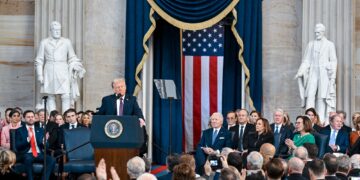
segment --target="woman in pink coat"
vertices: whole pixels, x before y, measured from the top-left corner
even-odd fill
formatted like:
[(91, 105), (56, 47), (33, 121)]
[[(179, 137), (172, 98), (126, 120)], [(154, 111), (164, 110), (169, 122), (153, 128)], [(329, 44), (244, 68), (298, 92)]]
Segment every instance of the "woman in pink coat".
[(15, 129), (19, 128), (21, 124), (20, 119), (20, 112), (14, 109), (9, 113), (10, 119), (10, 124), (6, 125), (8, 126), (3, 127), (1, 134), (1, 146), (7, 149), (10, 149), (10, 129)]

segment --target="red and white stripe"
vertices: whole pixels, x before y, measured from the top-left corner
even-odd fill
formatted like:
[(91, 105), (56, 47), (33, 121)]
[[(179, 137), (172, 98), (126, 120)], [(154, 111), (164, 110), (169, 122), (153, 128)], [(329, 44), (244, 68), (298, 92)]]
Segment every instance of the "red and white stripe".
[(186, 152), (193, 151), (201, 137), (201, 132), (209, 127), (208, 125), (211, 114), (215, 112), (221, 112), (222, 102), (223, 60), (223, 56), (183, 56), (182, 61), (182, 75), (183, 87), (182, 91), (183, 95), (183, 125), (184, 129), (183, 138), (184, 147)]

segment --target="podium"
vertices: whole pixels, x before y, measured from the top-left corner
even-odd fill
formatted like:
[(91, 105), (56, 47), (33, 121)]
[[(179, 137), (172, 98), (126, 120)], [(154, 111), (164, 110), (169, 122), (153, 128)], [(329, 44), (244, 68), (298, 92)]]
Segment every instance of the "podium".
[(139, 149), (142, 145), (144, 141), (143, 131), (139, 123), (138, 117), (134, 116), (125, 116), (103, 115), (94, 115), (91, 130), (91, 136), (90, 141), (94, 149), (94, 156), (96, 167), (101, 159), (104, 158), (106, 163), (108, 178), (112, 177), (111, 176), (110, 171), (110, 167), (114, 166), (122, 180), (129, 179), (127, 172), (127, 161), (132, 158), (139, 155)]

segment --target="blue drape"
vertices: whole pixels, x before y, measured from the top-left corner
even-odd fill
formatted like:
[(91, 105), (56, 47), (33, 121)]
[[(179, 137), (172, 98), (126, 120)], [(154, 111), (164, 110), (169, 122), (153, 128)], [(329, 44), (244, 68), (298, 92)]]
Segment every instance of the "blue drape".
[(155, 0), (156, 4), (164, 11), (166, 12), (174, 18), (181, 21), (191, 23), (196, 23), (204, 21), (212, 18), (217, 15), (223, 10), (230, 4), (232, 0), (171, 0), (173, 1), (167, 0)]
[[(157, 20), (157, 27), (154, 34), (154, 79), (170, 79), (174, 80), (178, 93), (181, 94), (181, 70), (180, 37), (180, 33), (179, 29), (172, 26), (165, 21), (161, 20)], [(165, 164), (165, 157), (168, 155), (163, 152), (168, 153), (169, 147), (169, 109), (169, 100), (162, 100), (158, 94), (157, 90), (154, 85), (153, 96), (153, 121), (154, 119), (153, 128), (153, 133), (154, 151), (153, 160), (158, 163)], [(172, 130), (172, 152), (180, 153), (182, 150), (182, 121), (181, 100), (172, 100)]]
[[(257, 110), (261, 112), (262, 94), (262, 7), (262, 0), (240, 0), (236, 6), (238, 22), (237, 21), (236, 28), (244, 43), (244, 49), (243, 56), (250, 71), (250, 94)], [(133, 0), (127, 2), (126, 46), (125, 75), (127, 82), (128, 92), (133, 92), (135, 85), (135, 70), (145, 52), (142, 43), (144, 35), (150, 26), (149, 13), (150, 5), (144, 0)], [(180, 49), (179, 30), (162, 21), (157, 21), (157, 25), (154, 36), (154, 78), (171, 79), (175, 80), (176, 85), (179, 90), (181, 89), (180, 54)], [(223, 90), (223, 113), (240, 107), (241, 97), (241, 66), (237, 56), (239, 47), (235, 40), (233, 35), (227, 26), (225, 34), (225, 56)], [(212, 16), (217, 15), (229, 0), (200, 0), (196, 1), (188, 0), (155, 0), (161, 7), (167, 8), (166, 13), (186, 22), (200, 22), (208, 19)], [(169, 144), (169, 112), (168, 101), (164, 100), (160, 100), (154, 88), (153, 118), (154, 122), (153, 136), (154, 146), (154, 161), (158, 163), (165, 163), (165, 159)], [(174, 101), (173, 106), (172, 146), (173, 152), (180, 152), (182, 148), (182, 140), (181, 101)], [(210, 8), (205, 8), (204, 3), (219, 2)], [(195, 5), (190, 6), (186, 3), (195, 3), (202, 4), (202, 8), (196, 9)], [(166, 153), (161, 153), (161, 149)]]

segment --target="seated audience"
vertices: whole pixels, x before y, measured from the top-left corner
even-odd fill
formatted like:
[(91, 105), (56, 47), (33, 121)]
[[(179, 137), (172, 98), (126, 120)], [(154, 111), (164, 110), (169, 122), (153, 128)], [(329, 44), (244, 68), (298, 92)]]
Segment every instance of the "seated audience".
[(247, 149), (247, 147), (245, 146), (247, 138), (246, 138), (250, 132), (254, 132), (255, 130), (255, 126), (252, 124), (248, 123), (249, 121), (249, 115), (247, 110), (245, 109), (237, 109), (236, 111), (236, 115), (238, 124), (235, 126), (230, 128), (230, 132), (233, 132), (234, 134), (232, 138), (232, 148), (237, 150), (241, 152), (245, 149)]
[(225, 168), (221, 169), (221, 172), (219, 178), (221, 180), (237, 180), (238, 177), (237, 176), (233, 169), (229, 168)]
[(65, 124), (65, 122), (63, 116), (61, 114), (57, 114), (56, 116), (55, 114), (55, 122), (57, 123), (58, 127), (63, 126), (61, 125)]
[(293, 151), (293, 156), (296, 157), (297, 157), (305, 162), (306, 161), (308, 160), (308, 153), (307, 149), (302, 146), (301, 146), (297, 148)]
[(278, 158), (273, 158), (275, 159), (271, 159), (265, 166), (265, 168), (267, 180), (281, 180), (282, 175), (283, 177), (284, 170), (282, 161)]
[(326, 152), (337, 152), (346, 153), (347, 149), (349, 145), (349, 135), (345, 130), (341, 128), (342, 126), (342, 118), (338, 115), (334, 115), (330, 117), (330, 125), (327, 126), (322, 129), (320, 133), (324, 134), (328, 136), (328, 145), (325, 151)]
[(264, 164), (268, 164), (266, 163), (269, 162), (270, 159), (274, 158), (275, 153), (276, 151), (275, 146), (269, 143), (267, 143), (263, 144), (260, 148), (260, 149), (259, 153), (263, 156)]
[(2, 128), (1, 135), (1, 147), (3, 147), (7, 149), (10, 149), (10, 130), (13, 129), (18, 129), (21, 125), (20, 116), (20, 112), (14, 109), (10, 111), (9, 115), (10, 119), (10, 123), (4, 127)]
[(90, 115), (85, 113), (85, 115), (84, 113), (81, 117), (81, 121), (83, 126), (89, 128), (91, 128), (91, 122)]
[(50, 112), (49, 121), (54, 122), (55, 122), (55, 116), (60, 113), (56, 110), (54, 110)]
[(335, 180), (337, 179), (336, 174), (337, 168), (338, 170), (338, 165), (336, 156), (332, 154), (328, 153), (326, 155), (325, 153), (323, 160), (325, 164), (326, 170), (325, 180)]
[(141, 158), (137, 156), (132, 158), (127, 162), (127, 172), (130, 178), (131, 179), (135, 179), (137, 178), (144, 173), (145, 173), (145, 163), (142, 158)]
[(316, 132), (320, 132), (322, 128), (321, 122), (317, 113), (315, 109), (316, 108), (310, 108), (306, 110), (305, 113), (310, 119), (312, 123), (312, 129), (316, 131)]
[(345, 126), (346, 116), (346, 112), (342, 110), (337, 110), (336, 112), (341, 118), (342, 129), (345, 130), (349, 135), (352, 130), (352, 128), (346, 125)]
[(285, 140), (288, 139), (292, 139), (292, 133), (291, 129), (287, 126), (284, 126), (284, 111), (281, 109), (277, 109), (274, 113), (274, 122), (271, 126), (274, 136), (274, 145), (276, 149), (275, 157), (286, 157), (290, 154), (288, 154), (289, 150), (287, 145), (285, 144)]
[(226, 117), (227, 125), (227, 126), (228, 131), (231, 127), (236, 126), (237, 123), (236, 114), (234, 111), (229, 111), (231, 112), (228, 112)]
[(308, 165), (309, 169), (310, 179), (312, 180), (321, 179), (325, 179), (325, 175), (326, 171), (324, 162), (322, 160), (318, 159), (314, 159), (313, 161), (307, 162), (310, 164)]
[(274, 136), (271, 130), (268, 120), (263, 118), (261, 118), (256, 121), (256, 131), (254, 132), (249, 133), (247, 137), (246, 145), (243, 145), (248, 148), (244, 151), (250, 152), (255, 151), (259, 151), (261, 146), (265, 143), (270, 143), (272, 144), (274, 140)]
[(360, 154), (355, 154), (351, 156), (350, 161), (351, 165), (350, 163), (350, 170), (348, 174), (348, 177), (360, 177)]
[(285, 144), (290, 148), (288, 149), (293, 150), (300, 146), (301, 146), (305, 143), (310, 143), (315, 144), (315, 138), (311, 133), (312, 129), (312, 125), (310, 119), (306, 116), (298, 116), (296, 119), (296, 129), (297, 133), (294, 135), (293, 140), (289, 139), (286, 139)]
[(77, 121), (82, 124), (81, 118), (84, 113), (83, 111), (78, 111), (76, 114)]
[[(354, 112), (354, 114), (352, 116), (352, 122), (354, 127), (356, 127), (356, 122), (355, 122), (358, 117), (360, 117), (360, 112)], [(353, 128), (353, 132), (355, 129), (356, 128)]]
[[(46, 132), (48, 135), (47, 144), (48, 142), (49, 149), (54, 150), (60, 149), (59, 143), (58, 140), (58, 135), (59, 131), (58, 129), (58, 125), (54, 122), (47, 120), (46, 125)], [(46, 119), (48, 115), (49, 114), (45, 115), (45, 110), (43, 109), (39, 109), (36, 114), (38, 114), (39, 120), (37, 123), (36, 121), (34, 125), (40, 127), (40, 128), (44, 128), (45, 124), (45, 117)]]
[(204, 174), (203, 168), (208, 155), (213, 154), (219, 154), (221, 150), (225, 147), (231, 147), (231, 134), (226, 128), (222, 127), (223, 121), (223, 117), (221, 113), (216, 112), (214, 113), (213, 113), (210, 119), (211, 125), (213, 127), (203, 131), (202, 136), (196, 150), (196, 156), (195, 154), (196, 162), (196, 172), (200, 175)]
[(174, 169), (173, 176), (172, 180), (195, 180), (195, 172), (188, 164), (182, 163), (180, 164), (175, 166)]
[(360, 115), (359, 117), (354, 120), (356, 121), (353, 121), (354, 125), (355, 131), (352, 131), (350, 134), (350, 146), (353, 147), (360, 136)]
[(246, 170), (247, 176), (247, 177), (252, 174), (255, 173), (260, 173), (264, 175), (265, 175), (262, 169), (263, 165), (263, 158), (259, 152), (253, 151), (247, 157), (247, 163), (246, 167), (247, 171)]
[(260, 112), (254, 110), (250, 112), (249, 123), (254, 124), (255, 126), (256, 121), (262, 117)]
[(295, 127), (293, 123), (291, 122), (289, 114), (286, 112), (284, 112), (284, 125), (290, 128), (291, 132), (294, 132), (295, 131)]
[[(43, 152), (44, 148), (43, 140), (44, 138), (44, 131), (38, 126), (34, 125), (35, 121), (34, 120), (35, 114), (32, 110), (28, 110), (23, 113), (26, 125), (25, 124), (16, 131), (15, 139), (16, 138), (15, 142), (16, 148), (18, 152), (18, 156), (22, 157), (21, 159), (26, 167), (32, 167), (34, 162), (38, 162), (43, 163), (44, 159), (44, 156), (46, 156), (46, 162), (47, 166), (46, 173), (42, 175), (42, 179), (49, 179), (55, 165), (55, 159), (52, 157), (47, 155)], [(29, 180), (33, 180), (33, 175), (32, 168), (26, 168), (26, 173)]]
[(294, 157), (290, 159), (288, 163), (288, 174), (287, 180), (306, 180), (306, 178), (302, 176), (302, 173), (305, 165), (303, 161), (303, 160), (300, 159), (296, 157)]
[(180, 164), (180, 155), (176, 154), (171, 154), (173, 155), (168, 155), (166, 159), (166, 164), (168, 172), (168, 173), (162, 176), (158, 177), (159, 180), (165, 180), (172, 179), (173, 171), (174, 167), (179, 164)]
[(303, 145), (304, 149), (305, 147), (308, 153), (308, 160), (311, 160), (317, 158), (318, 154), (318, 148), (316, 144), (308, 143), (304, 143)]
[(350, 169), (350, 160), (349, 156), (345, 155), (340, 155), (342, 156), (337, 157), (338, 168), (336, 173), (336, 177), (337, 175), (338, 179), (342, 180), (346, 180), (349, 178), (347, 177)]
[(157, 180), (156, 176), (150, 173), (145, 173), (141, 175), (136, 179), (139, 180)]
[(9, 179), (16, 180), (27, 179), (13, 171), (12, 167), (16, 162), (16, 154), (11, 151), (7, 149), (0, 149), (0, 179), (4, 179), (5, 180)]

